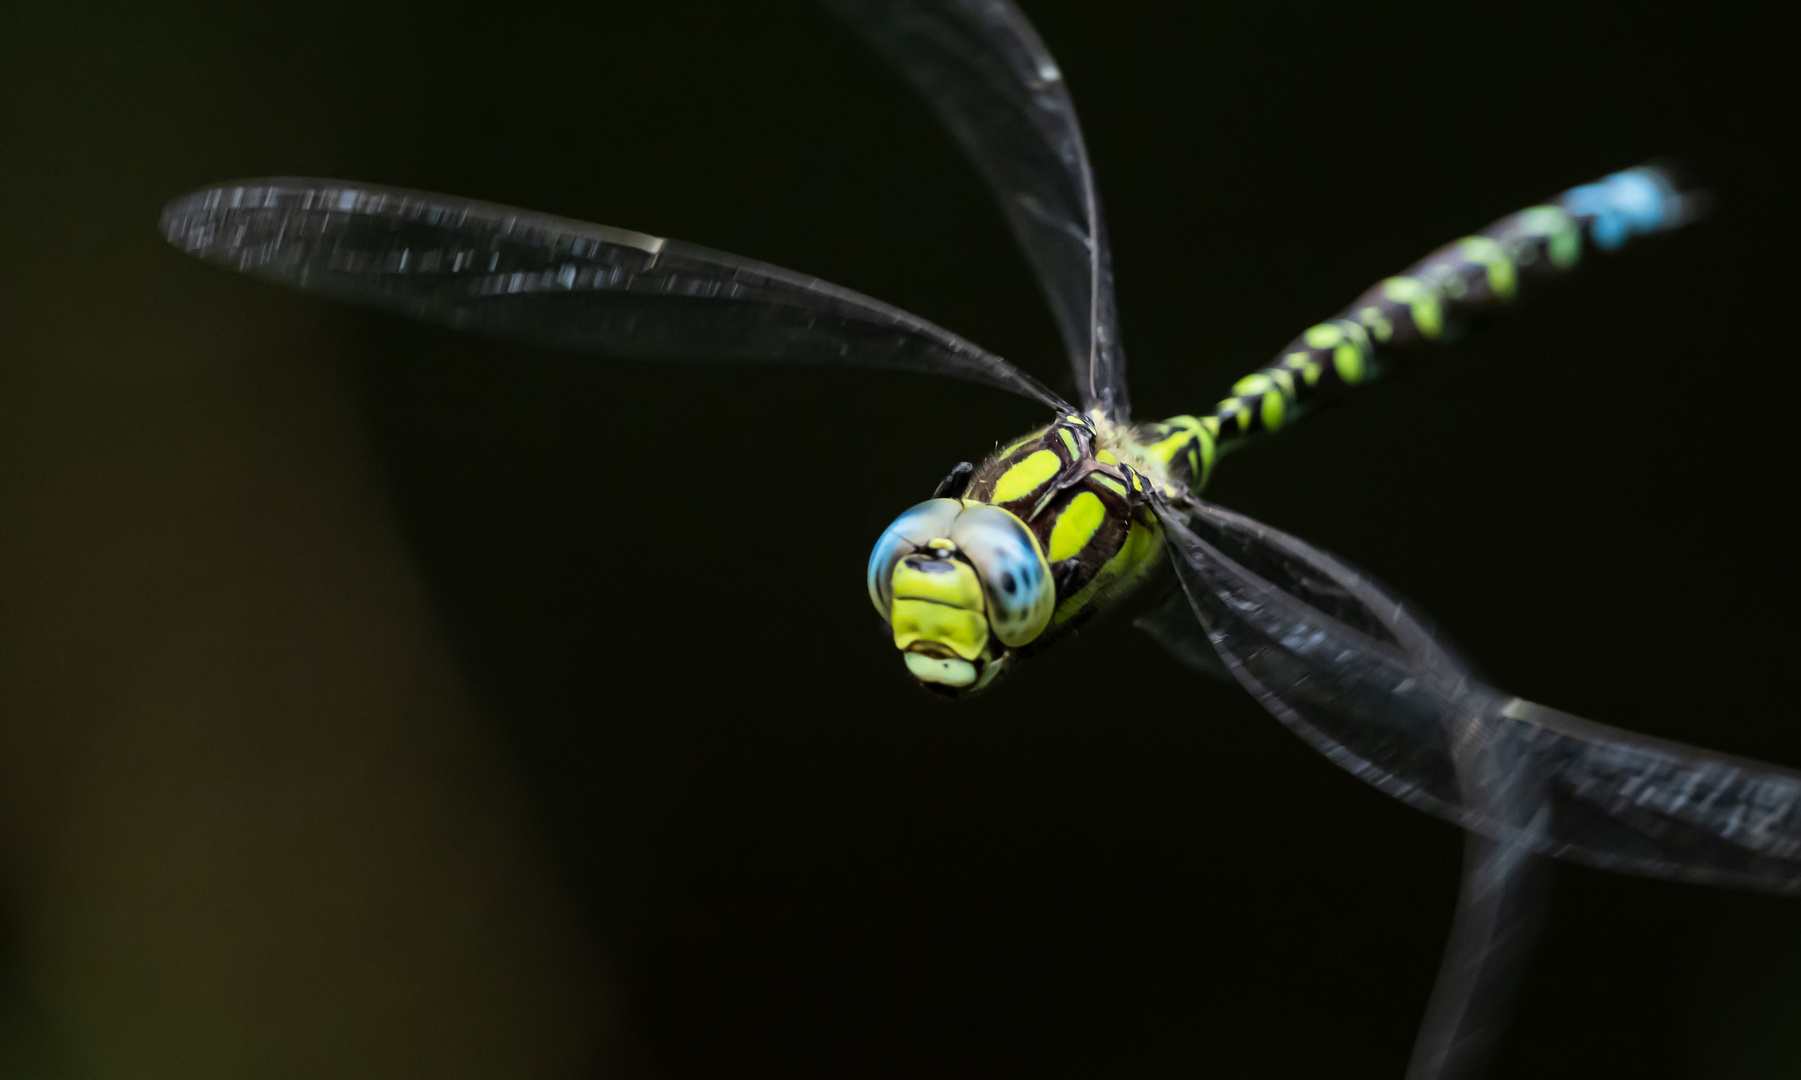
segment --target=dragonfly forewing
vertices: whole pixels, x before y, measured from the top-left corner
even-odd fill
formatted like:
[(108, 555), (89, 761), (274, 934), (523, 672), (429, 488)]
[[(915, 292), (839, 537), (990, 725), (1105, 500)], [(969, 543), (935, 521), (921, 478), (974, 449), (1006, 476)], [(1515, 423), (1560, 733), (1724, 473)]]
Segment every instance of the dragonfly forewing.
[(824, 0), (824, 4), (864, 39), (921, 94), (981, 171), (1041, 283), (1068, 352), (1083, 407), (1122, 422), (1129, 418), (1129, 403), (1115, 307), (1110, 250), (1086, 145), (1062, 71), (1023, 14), (1007, 0)]
[(234, 270), (430, 323), (555, 348), (640, 358), (791, 363), (914, 371), (983, 383), (1068, 411), (1063, 399), (1002, 358), (905, 311), (804, 274), (679, 241), (475, 200), (386, 187), (316, 179), (262, 179), (203, 189), (169, 203), (161, 218), (166, 239), (186, 252)]

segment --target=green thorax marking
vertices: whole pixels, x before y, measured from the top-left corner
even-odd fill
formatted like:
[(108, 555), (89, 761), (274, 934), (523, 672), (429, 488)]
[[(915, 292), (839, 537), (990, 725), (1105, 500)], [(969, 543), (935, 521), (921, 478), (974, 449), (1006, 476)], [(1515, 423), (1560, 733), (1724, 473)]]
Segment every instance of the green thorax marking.
[(1202, 486), (1216, 456), (1216, 442), (1204, 422), (1190, 415), (1130, 428), (1116, 427), (1103, 418), (1071, 413), (1045, 428), (1007, 444), (974, 472), (966, 497), (1001, 506), (1027, 522), (1047, 556), (1059, 603), (1050, 629), (1033, 647), (1129, 593), (1159, 565), (1164, 533), (1149, 504), (1155, 490), (1170, 498)]

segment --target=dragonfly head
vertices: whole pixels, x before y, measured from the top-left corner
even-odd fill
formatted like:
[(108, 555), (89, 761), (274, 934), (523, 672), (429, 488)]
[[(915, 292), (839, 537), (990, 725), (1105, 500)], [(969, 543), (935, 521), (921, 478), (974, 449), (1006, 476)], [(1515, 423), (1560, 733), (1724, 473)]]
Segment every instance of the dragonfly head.
[(1018, 517), (999, 507), (963, 499), (935, 498), (911, 507), (883, 532), (870, 557), (867, 584), (872, 601), (889, 626), (911, 674), (929, 689), (957, 697), (986, 687), (1005, 669), (1013, 649), (1031, 642), (1046, 629), (1055, 606), (1055, 590), (1043, 551), (1033, 533)]

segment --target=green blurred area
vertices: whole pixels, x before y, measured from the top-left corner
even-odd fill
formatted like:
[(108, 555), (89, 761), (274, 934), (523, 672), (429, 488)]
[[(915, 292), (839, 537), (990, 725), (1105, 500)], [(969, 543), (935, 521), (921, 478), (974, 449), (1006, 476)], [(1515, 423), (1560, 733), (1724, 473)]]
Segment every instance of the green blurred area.
[[(952, 709), (909, 688), (860, 586), (869, 542), (948, 468), (1037, 421), (1029, 404), (903, 376), (670, 368), (549, 355), (384, 320), (231, 277), (167, 249), (154, 229), (162, 202), (204, 182), (269, 174), (337, 176), (453, 192), (679, 237), (794, 267), (899, 304), (1058, 380), (1060, 350), (1031, 280), (976, 178), (905, 90), (809, 4), (13, 4), (0, 11), (0, 1075), (85, 1080), (169, 1077), (1399, 1075), (1432, 979), (1457, 882), (1459, 837), (1338, 773), (1230, 689), (1198, 682), (1119, 623), (1101, 623), (987, 699)], [(1436, 245), (1562, 187), (1672, 152), (1720, 199), (1714, 222), (1608, 263), (1434, 364), (1227, 462), (1211, 495), (1364, 564), (1430, 609), (1501, 686), (1609, 723), (1801, 766), (1791, 667), (1794, 352), (1784, 321), (1798, 283), (1790, 74), (1776, 29), (1728, 8), (1670, 22), (1602, 8), (1546, 21), (1476, 6), (1417, 13), (1029, 3), (1081, 105), (1114, 237), (1124, 331), (1141, 416), (1199, 408), (1305, 326)], [(1801, 1076), (1801, 910), (1793, 902), (1562, 870), (1496, 1076)]]

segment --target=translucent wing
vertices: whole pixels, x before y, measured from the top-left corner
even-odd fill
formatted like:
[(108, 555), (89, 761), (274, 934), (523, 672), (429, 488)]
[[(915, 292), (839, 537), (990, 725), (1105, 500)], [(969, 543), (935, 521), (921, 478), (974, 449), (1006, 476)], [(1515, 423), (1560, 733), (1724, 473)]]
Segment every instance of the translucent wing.
[[(1451, 763), (1461, 803), (1483, 817), (1513, 826), (1513, 838), (1500, 842), (1474, 832), (1465, 832), (1465, 863), (1456, 915), (1407, 1074), (1408, 1080), (1458, 1080), (1479, 1074), (1505, 1019), (1520, 968), (1539, 923), (1543, 877), (1534, 851), (1543, 822), (1537, 813), (1539, 793), (1531, 783), (1511, 783), (1483, 740), (1450, 740)], [(1335, 561), (1314, 566), (1277, 546), (1256, 543), (1261, 525), (1231, 514), (1220, 521), (1230, 532), (1219, 538), (1246, 568), (1255, 566), (1286, 591), (1353, 628), (1401, 649), (1419, 664), (1453, 683), (1474, 678), (1443, 636), (1410, 609)], [(1231, 679), (1227, 662), (1214, 648), (1181, 587), (1137, 624), (1167, 649), (1201, 673)], [(1467, 730), (1471, 716), (1447, 712), (1441, 721)]]
[[(1454, 1080), (1481, 1075), (1506, 1015), (1524, 958), (1540, 923), (1544, 877), (1542, 859), (1534, 856), (1527, 840), (1495, 841), (1476, 833), (1466, 831), (1464, 868), (1457, 910), (1433, 992), (1415, 1044), (1405, 1080)], [(1530, 804), (1489, 803), (1493, 812), (1523, 811), (1523, 835), (1532, 836)], [(1480, 763), (1471, 762), (1469, 776), (1481, 783)]]
[(1110, 253), (1092, 172), (1072, 102), (1059, 68), (1024, 15), (1008, 0), (823, 0), (824, 4), (865, 39), (923, 95), (983, 173), (1038, 276), (1066, 344), (1085, 408), (1101, 408), (1119, 422), (1129, 418), (1129, 404), (1114, 302)]
[(825, 282), (770, 265), (672, 240), (471, 200), (363, 184), (313, 179), (264, 179), (200, 190), (165, 206), (161, 226), (168, 241), (187, 252), (235, 270), (435, 324), (546, 346), (634, 357), (804, 363), (926, 372), (992, 385), (1067, 411), (1059, 396), (999, 357), (906, 312)]
[[(1543, 861), (1534, 850), (1543, 839), (1542, 790), (1529, 775), (1509, 775), (1505, 760), (1488, 740), (1456, 737), (1455, 733), (1479, 730), (1480, 716), (1466, 710), (1440, 718), (1451, 733), (1452, 766), (1462, 807), (1475, 816), (1507, 825), (1513, 831), (1500, 841), (1470, 830), (1464, 833), (1465, 856), (1456, 911), (1434, 987), (1415, 1042), (1405, 1080), (1467, 1080), (1482, 1074), (1511, 1007), (1515, 985), (1538, 929), (1543, 908)], [(1453, 652), (1447, 639), (1406, 606), (1387, 596), (1363, 575), (1346, 578), (1336, 561), (1307, 572), (1306, 562), (1295, 566), (1317, 598), (1335, 606), (1354, 626), (1362, 621), (1392, 637), (1409, 655), (1451, 682), (1473, 682), (1473, 669)]]
[(1418, 644), (1431, 630), (1386, 590), (1337, 559), (1277, 530), (1193, 499), (1187, 523), (1171, 512), (1164, 515), (1179, 581), (1213, 647), (1235, 676), (1272, 714), (1336, 763), (1396, 798), (1504, 844), (1616, 871), (1801, 894), (1801, 773), (1598, 725), (1500, 692), (1473, 677), (1465, 666), (1426, 659)]

